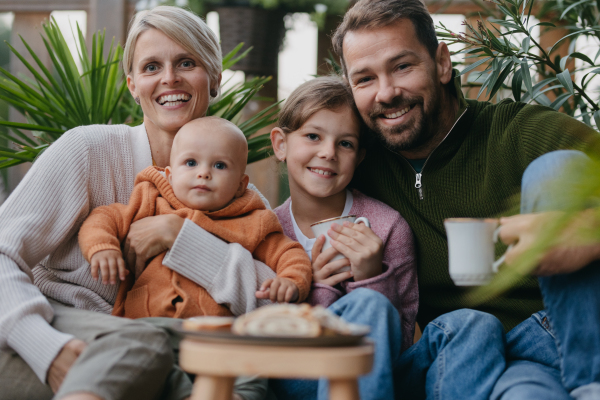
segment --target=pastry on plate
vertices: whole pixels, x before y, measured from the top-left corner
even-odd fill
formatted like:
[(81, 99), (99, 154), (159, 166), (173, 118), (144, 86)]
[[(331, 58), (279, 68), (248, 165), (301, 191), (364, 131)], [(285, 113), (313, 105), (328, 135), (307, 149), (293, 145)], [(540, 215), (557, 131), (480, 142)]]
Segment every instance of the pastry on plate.
[(194, 317), (183, 320), (182, 325), (183, 329), (188, 330), (194, 331), (211, 330), (211, 331), (220, 330), (230, 331), (232, 325), (234, 321), (234, 317), (214, 316), (197, 316), (199, 317)]
[(236, 334), (241, 335), (272, 337), (300, 337), (304, 338), (311, 337), (343, 335), (364, 334), (367, 328), (347, 323), (337, 316), (321, 306), (312, 307), (307, 304), (275, 304), (262, 307), (254, 311), (236, 318), (231, 330)]

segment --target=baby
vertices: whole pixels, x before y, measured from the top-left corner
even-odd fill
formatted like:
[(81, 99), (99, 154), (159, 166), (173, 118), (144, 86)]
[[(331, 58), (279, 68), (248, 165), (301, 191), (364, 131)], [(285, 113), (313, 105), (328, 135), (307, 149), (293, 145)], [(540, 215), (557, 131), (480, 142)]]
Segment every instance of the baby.
[[(308, 295), (312, 276), (311, 264), (301, 245), (285, 236), (275, 214), (266, 208), (258, 193), (247, 188), (249, 179), (245, 172), (248, 150), (246, 138), (236, 125), (224, 119), (213, 117), (204, 117), (192, 121), (183, 126), (175, 136), (170, 157), (170, 165), (163, 172), (157, 167), (149, 167), (139, 173), (128, 206), (119, 203), (96, 208), (85, 221), (79, 233), (79, 241), (83, 256), (90, 262), (93, 279), (97, 279), (100, 268), (104, 284), (108, 283), (108, 276), (117, 274), (122, 281), (112, 314), (131, 318), (156, 317), (184, 318), (201, 315), (233, 315), (228, 308), (215, 302), (204, 288), (162, 265), (164, 253), (155, 257), (135, 282), (125, 267), (120, 247), (132, 223), (144, 217), (172, 213), (191, 220), (207, 231), (230, 243), (237, 242), (252, 253), (255, 259), (265, 262), (277, 273), (277, 277), (264, 283), (262, 287), (271, 291), (271, 298), (281, 302), (303, 301)], [(254, 286), (256, 282), (247, 282)]]

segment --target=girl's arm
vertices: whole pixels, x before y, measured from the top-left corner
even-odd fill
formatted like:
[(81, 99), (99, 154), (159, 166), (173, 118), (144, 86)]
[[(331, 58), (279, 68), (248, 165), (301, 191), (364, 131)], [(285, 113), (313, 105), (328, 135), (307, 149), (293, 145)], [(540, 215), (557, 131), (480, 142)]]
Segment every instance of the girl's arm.
[(49, 323), (53, 318), (53, 310), (47, 299), (34, 284), (31, 269), (73, 234), (79, 223), (87, 214), (89, 209), (88, 194), (89, 165), (87, 144), (78, 128), (66, 133), (44, 152), (31, 168), (20, 184), (0, 208), (0, 348), (13, 348), (33, 370), (41, 381), (45, 382), (48, 369), (63, 346), (74, 337), (55, 330)]
[(384, 244), (383, 259), (383, 273), (374, 277), (356, 282), (350, 281), (344, 283), (343, 285), (348, 293), (360, 287), (367, 288), (378, 291), (386, 296), (398, 311), (402, 319), (403, 332), (413, 332), (403, 336), (403, 348), (412, 343), (418, 306), (417, 266), (416, 262), (414, 238), (407, 222), (396, 212), (397, 217), (391, 223), (389, 234)]

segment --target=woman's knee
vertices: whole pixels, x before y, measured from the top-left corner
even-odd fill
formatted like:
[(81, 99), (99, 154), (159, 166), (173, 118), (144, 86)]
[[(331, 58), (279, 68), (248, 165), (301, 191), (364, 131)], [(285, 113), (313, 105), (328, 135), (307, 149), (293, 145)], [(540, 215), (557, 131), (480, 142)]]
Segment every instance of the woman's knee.
[(67, 376), (59, 392), (61, 396), (69, 393), (84, 392), (93, 393), (105, 399), (153, 398), (163, 390), (166, 381), (173, 367), (174, 361), (173, 353), (168, 336), (163, 330), (142, 322), (131, 321), (131, 323), (107, 330), (88, 343), (88, 347), (82, 352), (72, 370)]
[(130, 349), (134, 349), (139, 348), (154, 353), (157, 358), (163, 359), (171, 365), (173, 364), (173, 351), (169, 337), (165, 330), (147, 323), (139, 321), (131, 321), (131, 324), (124, 325), (112, 331), (105, 335), (109, 340), (126, 346)]

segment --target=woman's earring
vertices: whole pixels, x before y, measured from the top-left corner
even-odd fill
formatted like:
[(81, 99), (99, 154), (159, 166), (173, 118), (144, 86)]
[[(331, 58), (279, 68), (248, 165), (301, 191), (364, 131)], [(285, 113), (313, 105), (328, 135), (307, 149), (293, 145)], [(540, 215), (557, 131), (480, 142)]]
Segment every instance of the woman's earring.
[(212, 97), (216, 97), (218, 95), (218, 91), (215, 89), (211, 89), (210, 92), (210, 96)]
[(134, 99), (136, 103), (136, 104), (140, 105), (141, 104), (140, 99), (139, 97), (135, 97), (135, 99)]

